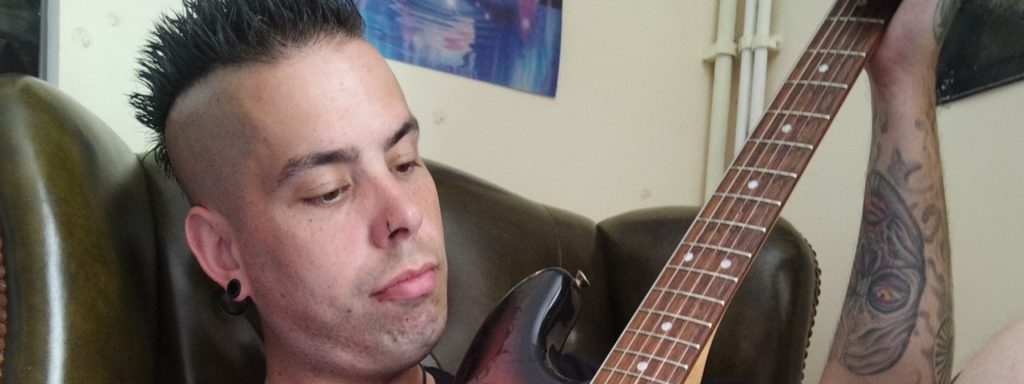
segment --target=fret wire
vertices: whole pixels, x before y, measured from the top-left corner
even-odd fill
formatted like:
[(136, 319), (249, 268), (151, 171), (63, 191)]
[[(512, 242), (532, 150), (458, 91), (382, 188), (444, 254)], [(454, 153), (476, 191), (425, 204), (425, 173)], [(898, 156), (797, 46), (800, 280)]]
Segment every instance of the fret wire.
[(736, 283), (738, 282), (738, 278), (734, 276), (729, 275), (697, 268), (693, 268), (689, 267), (674, 265), (669, 265), (669, 267), (686, 271), (710, 276), (722, 279)]
[(722, 300), (704, 295), (694, 293), (682, 290), (673, 289), (669, 288), (663, 288), (655, 287), (651, 289), (659, 290), (673, 294), (678, 295), (695, 298), (701, 300), (707, 301), (713, 303), (723, 306), (725, 305), (725, 302)]
[(821, 81), (805, 80), (790, 80), (786, 82), (789, 84), (804, 86), (815, 86), (820, 87), (835, 88), (844, 90), (849, 89), (848, 85), (844, 83), (832, 82)]
[(712, 328), (712, 324), (709, 322), (701, 320), (688, 316), (655, 309), (647, 309), (642, 307), (637, 310), (659, 315), (665, 317), (669, 317), (700, 325), (706, 328)]
[(882, 25), (886, 24), (886, 20), (873, 18), (859, 17), (829, 17), (828, 20), (832, 22), (841, 21), (845, 22), (850, 21), (862, 23), (874, 24), (878, 24)]
[(826, 54), (845, 56), (853, 56), (861, 58), (866, 58), (866, 53), (861, 51), (846, 50), (830, 49), (814, 49), (807, 51), (813, 54), (825, 53)]
[(831, 116), (824, 114), (802, 111), (801, 111), (773, 109), (768, 111), (765, 113), (790, 115), (822, 119), (827, 121), (831, 121)]
[(654, 337), (669, 340), (669, 341), (677, 344), (681, 344), (690, 348), (696, 349), (700, 349), (701, 345), (696, 343), (690, 342), (686, 340), (665, 334), (658, 334), (654, 332), (647, 331), (640, 329), (630, 328), (628, 327), (623, 331), (628, 332), (632, 332), (641, 335), (649, 337)]
[(765, 204), (769, 204), (777, 207), (781, 207), (782, 203), (781, 201), (777, 200), (742, 194), (734, 193), (717, 192), (713, 194), (718, 196), (736, 199), (747, 200)]
[(753, 225), (749, 224), (726, 220), (713, 219), (705, 218), (698, 217), (696, 220), (710, 223), (735, 227), (752, 230), (762, 233), (767, 233), (767, 228), (760, 226)]
[(733, 169), (740, 171), (744, 171), (762, 173), (774, 175), (778, 176), (782, 176), (795, 179), (799, 177), (796, 173), (762, 168), (755, 167), (739, 166), (734, 166)]
[(626, 354), (630, 354), (635, 356), (657, 361), (677, 367), (685, 370), (689, 370), (689, 365), (682, 363), (675, 362), (666, 358), (647, 353), (640, 351), (625, 350), (620, 348), (613, 348), (613, 351), (615, 351)]
[(814, 145), (796, 142), (780, 140), (753, 139), (752, 139), (748, 139), (749, 143), (750, 142), (762, 144), (768, 144), (786, 146), (804, 149), (810, 150), (814, 151)]
[[(815, 71), (808, 71), (802, 74), (793, 73), (785, 84), (795, 87), (811, 87), (831, 89), (846, 93), (860, 72), (856, 69), (862, 66), (859, 62), (864, 60), (860, 57), (843, 57), (831, 60), (819, 59), (810, 53), (801, 57), (801, 62), (809, 63), (816, 61), (828, 61), (839, 69), (830, 73), (834, 75), (839, 74), (835, 80), (829, 81), (815, 80), (820, 74)], [(784, 104), (816, 103), (822, 101), (801, 89), (794, 90), (790, 89), (791, 98), (775, 99), (772, 105), (778, 110), (785, 109)], [(833, 101), (821, 106), (831, 110), (837, 109), (839, 98), (834, 98)], [(828, 116), (823, 114), (811, 117), (823, 117)], [(777, 105), (782, 102), (783, 106)]]
[(748, 258), (752, 258), (753, 255), (751, 253), (738, 250), (721, 246), (714, 245), (705, 243), (695, 242), (684, 242), (683, 244), (695, 247), (697, 247), (719, 251), (727, 253), (734, 254)]

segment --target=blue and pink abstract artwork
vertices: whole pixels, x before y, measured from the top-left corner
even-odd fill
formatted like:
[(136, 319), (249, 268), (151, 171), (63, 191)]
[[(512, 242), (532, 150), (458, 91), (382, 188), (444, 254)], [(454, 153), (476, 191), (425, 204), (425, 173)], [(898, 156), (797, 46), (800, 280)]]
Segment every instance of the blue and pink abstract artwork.
[(356, 0), (366, 22), (366, 38), (387, 58), (553, 97), (557, 88), (561, 34), (562, 0)]

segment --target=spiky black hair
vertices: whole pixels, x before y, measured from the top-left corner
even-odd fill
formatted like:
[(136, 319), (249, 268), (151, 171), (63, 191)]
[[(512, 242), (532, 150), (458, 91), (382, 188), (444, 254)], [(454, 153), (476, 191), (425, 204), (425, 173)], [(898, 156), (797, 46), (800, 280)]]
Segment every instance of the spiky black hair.
[(226, 66), (248, 63), (268, 63), (280, 58), (288, 48), (303, 46), (322, 39), (334, 36), (362, 37), (365, 23), (352, 0), (185, 0), (183, 12), (161, 16), (143, 49), (139, 64), (138, 78), (148, 91), (130, 94), (130, 104), (136, 109), (135, 116), (140, 122), (153, 131), (153, 153), (156, 160), (170, 176), (173, 172), (166, 146), (165, 124), (170, 110), (178, 96), (189, 87), (216, 69)]

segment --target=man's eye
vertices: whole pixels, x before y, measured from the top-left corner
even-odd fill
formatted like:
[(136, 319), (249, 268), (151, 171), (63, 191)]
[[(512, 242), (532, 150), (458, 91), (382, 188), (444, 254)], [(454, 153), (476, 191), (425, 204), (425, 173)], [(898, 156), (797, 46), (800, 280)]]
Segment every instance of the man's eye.
[(339, 188), (318, 196), (307, 198), (302, 199), (304, 203), (314, 206), (321, 206), (330, 204), (338, 200), (343, 192), (341, 188)]
[(409, 161), (411, 162), (402, 163), (395, 167), (396, 172), (404, 174), (404, 173), (408, 173), (414, 170), (419, 165), (418, 161)]

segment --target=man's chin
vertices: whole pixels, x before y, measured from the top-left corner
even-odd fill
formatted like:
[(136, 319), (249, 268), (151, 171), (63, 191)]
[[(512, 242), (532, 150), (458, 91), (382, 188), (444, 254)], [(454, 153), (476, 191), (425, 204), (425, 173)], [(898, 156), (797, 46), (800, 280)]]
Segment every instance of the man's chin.
[(444, 329), (447, 316), (447, 309), (444, 301), (435, 295), (421, 299), (398, 302), (389, 302), (385, 305), (390, 306), (393, 323), (398, 325), (395, 336), (399, 338), (406, 339), (411, 343), (417, 343), (417, 341), (428, 342), (432, 346), (440, 336)]
[(406, 327), (391, 339), (395, 343), (391, 346), (395, 357), (395, 361), (407, 362), (411, 365), (418, 363), (430, 353), (438, 342), (445, 328), (446, 316), (446, 311), (442, 310), (431, 316), (420, 317), (419, 321), (413, 321), (406, 323)]

